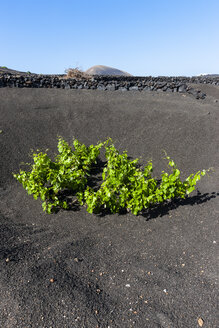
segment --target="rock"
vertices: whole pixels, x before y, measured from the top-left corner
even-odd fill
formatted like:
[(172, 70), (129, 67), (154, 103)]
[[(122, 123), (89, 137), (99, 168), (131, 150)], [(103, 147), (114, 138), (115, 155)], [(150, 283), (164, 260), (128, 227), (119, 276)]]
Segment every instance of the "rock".
[(103, 85), (98, 85), (97, 88), (99, 90), (105, 90), (105, 86)]
[(65, 83), (64, 87), (65, 85), (65, 89), (70, 89), (70, 85), (67, 83)]
[(138, 87), (139, 86), (131, 86), (133, 87), (129, 87), (130, 92), (131, 91), (135, 91), (139, 90)]
[(205, 99), (206, 95), (205, 93), (200, 93), (199, 96), (201, 99)]
[(156, 88), (159, 89), (160, 89), (166, 86), (167, 84), (167, 82), (157, 82), (156, 84)]
[(186, 92), (186, 90), (187, 86), (184, 84), (182, 85), (180, 85), (178, 89), (178, 92), (182, 93)]
[(106, 87), (106, 89), (110, 91), (114, 91), (116, 89), (115, 84), (107, 84)]
[(143, 89), (143, 91), (150, 91), (151, 90), (149, 86), (145, 86)]
[(198, 96), (198, 91), (193, 88), (192, 88), (188, 90), (188, 93), (191, 94), (196, 97)]
[(127, 91), (129, 90), (125, 87), (119, 87), (118, 90), (125, 92), (123, 91)]

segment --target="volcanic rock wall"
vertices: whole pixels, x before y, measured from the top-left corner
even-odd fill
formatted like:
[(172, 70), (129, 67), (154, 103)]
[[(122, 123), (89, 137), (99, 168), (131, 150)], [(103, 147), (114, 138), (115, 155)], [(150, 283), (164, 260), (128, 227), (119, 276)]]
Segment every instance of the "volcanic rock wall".
[[(219, 85), (219, 77), (206, 77), (202, 76), (198, 77), (153, 77), (113, 76), (94, 76), (90, 78), (84, 78), (80, 79), (68, 78), (62, 75), (41, 75), (33, 74), (15, 75), (6, 73), (8, 74), (0, 74), (0, 87), (39, 88), (51, 88), (74, 89), (87, 89), (108, 90), (113, 91), (117, 90), (126, 91), (146, 91), (171, 92), (190, 93), (198, 99), (204, 99), (206, 95), (199, 90), (198, 89), (198, 84), (202, 83), (207, 84)], [(197, 90), (189, 86), (190, 82), (197, 84)]]

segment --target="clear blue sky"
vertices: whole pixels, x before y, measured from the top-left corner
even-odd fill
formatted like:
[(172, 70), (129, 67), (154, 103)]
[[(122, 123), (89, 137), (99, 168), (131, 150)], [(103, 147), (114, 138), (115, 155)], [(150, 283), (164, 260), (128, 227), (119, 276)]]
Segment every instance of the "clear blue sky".
[(70, 67), (79, 67), (84, 70), (94, 65), (108, 65), (126, 71), (134, 75), (151, 76), (163, 75), (172, 76), (185, 75), (189, 76), (204, 73), (219, 73), (219, 0), (65, 0), (0, 0), (0, 65), (19, 70), (40, 73), (64, 73), (64, 70)]

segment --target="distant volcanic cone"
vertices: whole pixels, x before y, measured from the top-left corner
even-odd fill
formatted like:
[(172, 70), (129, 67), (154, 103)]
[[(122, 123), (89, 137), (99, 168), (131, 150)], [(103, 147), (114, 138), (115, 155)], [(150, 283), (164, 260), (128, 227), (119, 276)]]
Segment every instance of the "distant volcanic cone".
[(108, 66), (100, 65), (96, 65), (94, 66), (93, 66), (84, 72), (89, 75), (108, 75), (113, 76), (111, 75), (118, 76), (130, 76), (132, 75), (124, 71), (114, 68)]

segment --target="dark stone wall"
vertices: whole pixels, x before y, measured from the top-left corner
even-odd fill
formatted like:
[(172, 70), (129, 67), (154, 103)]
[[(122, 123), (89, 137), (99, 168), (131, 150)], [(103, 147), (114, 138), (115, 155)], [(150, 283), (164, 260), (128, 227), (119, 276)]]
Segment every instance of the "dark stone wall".
[[(39, 75), (33, 74), (15, 75), (7, 73), (7, 74), (0, 74), (0, 87), (39, 88), (51, 88), (74, 89), (87, 89), (108, 90), (112, 91), (116, 90), (127, 91), (146, 91), (171, 92), (190, 93), (198, 99), (204, 99), (206, 95), (198, 90), (198, 84), (200, 83), (216, 85), (219, 85), (219, 77), (162, 77), (155, 77), (147, 76), (149, 77), (117, 76), (94, 76), (90, 78), (77, 79), (71, 78), (67, 78), (62, 75)], [(189, 86), (190, 83), (197, 83), (197, 90)]]

